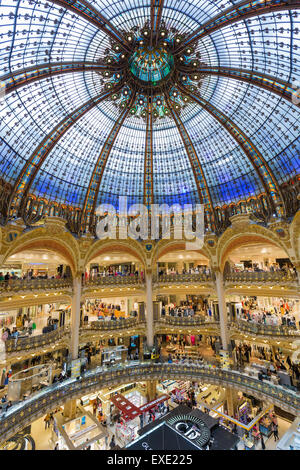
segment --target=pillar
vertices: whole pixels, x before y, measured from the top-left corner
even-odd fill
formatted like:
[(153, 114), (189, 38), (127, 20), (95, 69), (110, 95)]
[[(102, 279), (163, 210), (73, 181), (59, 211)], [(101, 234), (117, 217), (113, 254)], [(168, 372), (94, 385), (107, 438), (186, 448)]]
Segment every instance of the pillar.
[(139, 360), (142, 361), (143, 361), (144, 357), (144, 336), (140, 335), (139, 340)]
[(72, 303), (71, 326), (71, 355), (72, 359), (78, 359), (79, 341), (80, 316), (80, 311), (81, 289), (81, 276), (75, 276), (73, 282), (73, 292)]
[(226, 305), (224, 288), (223, 279), (223, 275), (220, 271), (216, 271), (216, 288), (218, 297), (219, 315), (220, 327), (222, 346), (223, 350), (226, 351), (228, 350), (229, 340), (229, 334), (227, 326), (227, 312)]
[(234, 389), (230, 388), (227, 388), (226, 391), (226, 398), (227, 412), (229, 416), (234, 417), (235, 415), (237, 404), (238, 404), (237, 393)]
[(65, 403), (64, 407), (64, 411), (63, 414), (65, 418), (74, 419), (76, 416), (77, 407), (77, 403), (76, 398)]
[(153, 348), (154, 340), (154, 330), (153, 313), (153, 309), (152, 286), (152, 270), (147, 268), (146, 273), (146, 312), (147, 334), (147, 344), (148, 348), (152, 349)]
[(147, 386), (146, 393), (148, 402), (152, 401), (156, 399), (156, 394), (157, 381), (155, 380), (151, 380), (146, 382)]

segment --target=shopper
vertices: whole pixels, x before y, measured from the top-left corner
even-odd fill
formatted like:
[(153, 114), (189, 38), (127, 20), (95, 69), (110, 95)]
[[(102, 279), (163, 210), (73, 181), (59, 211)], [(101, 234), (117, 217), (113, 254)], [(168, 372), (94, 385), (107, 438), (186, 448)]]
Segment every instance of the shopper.
[(278, 426), (277, 424), (273, 422), (272, 427), (274, 438), (275, 443), (278, 439), (279, 440), (278, 430)]
[(116, 445), (115, 441), (115, 437), (113, 434), (112, 437), (110, 444), (110, 449), (113, 449), (115, 446)]
[(50, 427), (50, 416), (51, 415), (47, 414), (44, 419), (45, 425), (45, 430)]
[(264, 450), (266, 449), (263, 437), (261, 434), (261, 449)]

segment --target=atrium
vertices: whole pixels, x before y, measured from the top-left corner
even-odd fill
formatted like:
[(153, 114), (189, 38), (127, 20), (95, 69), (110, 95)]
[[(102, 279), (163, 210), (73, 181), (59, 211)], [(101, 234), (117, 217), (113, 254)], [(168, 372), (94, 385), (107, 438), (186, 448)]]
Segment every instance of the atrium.
[(0, 7), (0, 331), (0, 450), (111, 450), (124, 459), (133, 451), (191, 451), (191, 455), (204, 450), (300, 450), (300, 198), (299, 193), (300, 53), (300, 0), (114, 0), (2, 0)]

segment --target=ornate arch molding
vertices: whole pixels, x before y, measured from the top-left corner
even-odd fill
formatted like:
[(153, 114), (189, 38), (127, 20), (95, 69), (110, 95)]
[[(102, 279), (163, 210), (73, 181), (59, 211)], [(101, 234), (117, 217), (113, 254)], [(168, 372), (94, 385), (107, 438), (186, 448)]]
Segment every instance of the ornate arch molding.
[(62, 229), (55, 229), (52, 227), (40, 227), (42, 228), (37, 228), (21, 235), (14, 241), (8, 245), (6, 250), (3, 254), (3, 258), (2, 262), (5, 262), (8, 258), (14, 254), (19, 253), (25, 250), (34, 249), (47, 249), (55, 252), (64, 257), (69, 264), (73, 275), (78, 271), (78, 261), (80, 254), (76, 241), (72, 235)]
[[(288, 230), (287, 228), (281, 229), (274, 227), (274, 231), (255, 224), (254, 223), (253, 225), (235, 225), (227, 229), (222, 235), (218, 241), (216, 256), (218, 266), (222, 273), (229, 254), (234, 248), (241, 246), (244, 243), (262, 242), (270, 244), (270, 243), (284, 250), (289, 258), (293, 258)], [(281, 238), (279, 234), (280, 230), (284, 230), (285, 238)]]
[[(152, 257), (152, 269), (154, 269), (156, 264), (161, 257), (169, 253), (179, 251), (186, 250), (186, 244), (184, 241), (180, 241), (160, 240), (156, 245)], [(209, 259), (210, 267), (212, 264), (212, 254), (210, 250), (206, 244), (204, 244), (201, 250), (193, 250)]]
[(90, 261), (94, 258), (102, 254), (106, 253), (110, 253), (114, 250), (121, 251), (129, 254), (135, 257), (142, 263), (145, 268), (146, 262), (142, 247), (139, 243), (134, 240), (96, 240), (91, 246), (88, 250), (84, 258), (83, 263), (83, 268), (85, 268)]

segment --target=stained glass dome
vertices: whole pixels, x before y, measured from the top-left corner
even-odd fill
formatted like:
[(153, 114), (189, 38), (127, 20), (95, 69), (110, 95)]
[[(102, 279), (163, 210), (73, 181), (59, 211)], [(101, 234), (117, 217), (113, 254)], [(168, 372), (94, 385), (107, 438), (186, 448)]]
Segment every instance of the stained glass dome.
[(83, 0), (2, 0), (1, 5), (1, 83), (4, 96), (0, 103), (1, 122), (0, 159), (1, 183), (3, 190), (0, 206), (3, 221), (27, 214), (76, 214), (81, 227), (92, 218), (98, 205), (102, 203), (117, 205), (119, 196), (128, 196), (128, 203), (185, 204), (205, 203), (207, 223), (212, 230), (229, 214), (247, 210), (284, 217), (291, 213), (289, 196), (284, 188), (299, 175), (299, 94), (300, 80), (299, 1), (264, 1), (156, 0), (94, 0), (88, 3)]

